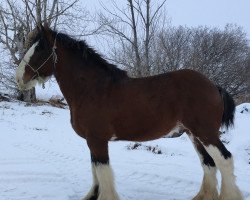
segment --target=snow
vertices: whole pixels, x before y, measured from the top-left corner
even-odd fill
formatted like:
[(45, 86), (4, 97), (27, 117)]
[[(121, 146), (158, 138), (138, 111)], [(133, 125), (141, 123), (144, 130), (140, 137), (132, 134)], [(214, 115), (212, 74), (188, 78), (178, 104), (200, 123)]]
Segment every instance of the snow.
[(54, 77), (52, 77), (52, 78), (48, 80), (45, 84), (45, 86), (43, 89), (42, 85), (38, 85), (36, 86), (36, 90), (37, 98), (40, 100), (49, 100), (52, 96), (53, 93), (53, 96), (59, 96), (63, 97), (63, 96), (56, 81)]
[[(84, 139), (80, 138), (72, 129), (69, 120), (69, 110), (56, 108), (46, 105), (41, 106), (29, 105), (18, 102), (0, 102), (0, 125), (1, 129), (0, 138), (0, 200), (79, 200), (87, 193), (91, 186), (92, 180), (89, 150)], [(185, 134), (178, 138), (164, 138), (149, 142), (143, 143), (143, 146), (150, 146), (159, 148), (163, 154), (155, 154), (143, 148), (138, 148), (138, 150), (129, 150), (128, 147), (132, 142), (109, 142), (111, 164), (115, 173), (117, 190), (120, 196), (121, 200), (150, 200), (154, 199), (163, 200), (184, 200), (191, 199), (199, 190), (201, 183), (203, 174), (198, 157), (191, 143)], [(233, 153), (235, 162), (235, 171), (237, 178), (237, 182), (246, 200), (250, 200), (250, 104), (242, 104), (237, 107), (235, 124), (234, 128), (230, 129), (227, 134), (223, 134), (222, 138), (226, 143), (227, 148)]]

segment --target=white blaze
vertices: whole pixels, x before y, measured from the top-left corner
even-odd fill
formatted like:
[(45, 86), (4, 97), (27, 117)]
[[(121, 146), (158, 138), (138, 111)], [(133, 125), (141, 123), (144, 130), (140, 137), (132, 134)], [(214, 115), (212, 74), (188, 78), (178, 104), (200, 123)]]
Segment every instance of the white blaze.
[(36, 46), (38, 45), (39, 41), (37, 41), (37, 42), (33, 44), (29, 50), (28, 50), (18, 67), (16, 71), (16, 80), (18, 85), (21, 90), (28, 89), (30, 89), (36, 85), (37, 81), (38, 80), (34, 80), (27, 82), (29, 83), (24, 84), (23, 80), (23, 76), (25, 72), (25, 69), (27, 62), (28, 64), (35, 51)]

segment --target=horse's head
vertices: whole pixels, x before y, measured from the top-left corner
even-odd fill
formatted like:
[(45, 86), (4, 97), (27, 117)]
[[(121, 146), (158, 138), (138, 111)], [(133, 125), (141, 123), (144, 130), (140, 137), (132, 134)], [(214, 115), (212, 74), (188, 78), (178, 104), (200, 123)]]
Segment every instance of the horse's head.
[(55, 37), (53, 38), (49, 35), (50, 29), (41, 26), (36, 28), (28, 38), (30, 40), (29, 45), (30, 47), (24, 56), (16, 71), (16, 80), (18, 85), (21, 90), (27, 90), (32, 88), (38, 83), (43, 83), (48, 80), (53, 73), (54, 66), (56, 61), (55, 46)]

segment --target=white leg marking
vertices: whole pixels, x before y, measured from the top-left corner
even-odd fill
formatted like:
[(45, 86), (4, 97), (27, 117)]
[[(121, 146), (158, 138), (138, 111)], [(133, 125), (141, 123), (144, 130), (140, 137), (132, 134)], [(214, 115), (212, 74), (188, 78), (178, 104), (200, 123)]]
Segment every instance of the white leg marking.
[(202, 165), (204, 173), (202, 184), (200, 190), (197, 195), (192, 199), (195, 200), (216, 200), (218, 199), (217, 182), (216, 174), (217, 170), (216, 167), (209, 167), (205, 165)]
[(119, 197), (115, 189), (113, 173), (111, 167), (107, 164), (99, 164), (95, 166), (97, 178), (99, 183), (99, 195), (98, 200), (119, 200)]
[(243, 200), (243, 197), (240, 191), (235, 182), (234, 168), (233, 161), (232, 157), (227, 159), (225, 159), (221, 153), (218, 148), (212, 145), (208, 145), (210, 146), (204, 146), (205, 148), (214, 160), (221, 173), (222, 178), (221, 189), (221, 193), (219, 199), (222, 200)]
[(94, 164), (92, 164), (92, 175), (93, 181), (92, 186), (90, 190), (87, 195), (82, 199), (84, 200), (88, 200), (94, 195), (96, 187), (98, 186), (98, 182), (97, 178), (96, 171)]
[(195, 200), (216, 200), (218, 199), (217, 182), (217, 176), (216, 178), (217, 168), (215, 167), (213, 167), (205, 165), (203, 163), (204, 158), (203, 157), (198, 150), (195, 145), (195, 142), (192, 134), (189, 137), (191, 141), (192, 141), (194, 145), (194, 149), (195, 149), (199, 157), (203, 171), (204, 172), (202, 184), (200, 190), (197, 195), (192, 199)]

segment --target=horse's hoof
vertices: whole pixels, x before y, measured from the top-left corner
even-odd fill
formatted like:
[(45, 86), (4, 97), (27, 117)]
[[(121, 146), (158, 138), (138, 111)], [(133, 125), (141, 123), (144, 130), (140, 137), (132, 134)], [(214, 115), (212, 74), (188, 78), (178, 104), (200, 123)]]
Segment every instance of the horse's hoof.
[(85, 198), (82, 200), (97, 200), (98, 198), (98, 196), (93, 196), (91, 197)]
[(98, 199), (99, 191), (98, 193), (99, 187), (97, 186), (93, 186), (87, 195), (88, 196), (86, 196), (81, 200), (97, 200)]
[(119, 200), (119, 197), (117, 193), (115, 192), (113, 193), (108, 194), (104, 193), (100, 193), (98, 199), (96, 200)]
[(217, 195), (213, 196), (206, 196), (203, 194), (200, 195), (201, 194), (196, 195), (192, 200), (219, 200), (218, 195), (216, 196)]
[(94, 195), (90, 196), (89, 195), (85, 197), (81, 200), (97, 200), (98, 199), (98, 195)]
[(241, 196), (233, 197), (229, 196), (231, 197), (220, 196), (219, 199), (220, 200), (243, 200), (245, 199)]

